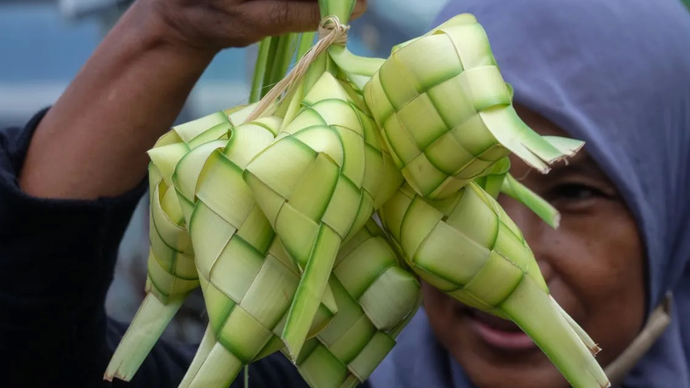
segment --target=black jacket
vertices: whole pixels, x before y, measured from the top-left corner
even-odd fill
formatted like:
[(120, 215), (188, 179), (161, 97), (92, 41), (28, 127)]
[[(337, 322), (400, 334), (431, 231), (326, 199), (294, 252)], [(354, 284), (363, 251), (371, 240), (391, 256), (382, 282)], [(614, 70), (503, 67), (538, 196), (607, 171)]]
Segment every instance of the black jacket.
[[(135, 207), (147, 188), (146, 180), (126, 195), (90, 201), (36, 199), (20, 191), (17, 178), (35, 128), (45, 113), (41, 111), (23, 128), (0, 129), (0, 387), (131, 387), (162, 388), (177, 387), (194, 355), (196, 348), (160, 340), (131, 382), (127, 383), (117, 380), (112, 383), (103, 381), (103, 375), (112, 354), (127, 326), (106, 316), (104, 304), (107, 291), (112, 281), (118, 247)], [(292, 364), (281, 354), (275, 354), (250, 365), (250, 386), (254, 388), (302, 388), (307, 386)], [(243, 387), (243, 378), (238, 378), (232, 387)]]

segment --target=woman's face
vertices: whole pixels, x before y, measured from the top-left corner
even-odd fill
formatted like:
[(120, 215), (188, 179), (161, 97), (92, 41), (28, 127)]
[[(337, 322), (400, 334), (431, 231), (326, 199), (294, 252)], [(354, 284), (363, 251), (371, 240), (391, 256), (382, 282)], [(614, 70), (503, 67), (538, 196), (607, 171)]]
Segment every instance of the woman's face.
[[(616, 189), (587, 155), (585, 148), (566, 163), (558, 163), (545, 175), (531, 169), (518, 159), (511, 156), (511, 174), (533, 191), (551, 203), (562, 215), (559, 230), (552, 229), (522, 204), (502, 196), (499, 201), (508, 214), (521, 229), (537, 260), (554, 298), (590, 335), (603, 349), (596, 358), (604, 366), (615, 359), (635, 337), (642, 327), (645, 302), (643, 248), (634, 220), (621, 199)], [(567, 387), (565, 380), (543, 353), (511, 323), (476, 312), (425, 284), (425, 307), (436, 336), (462, 366), (474, 383), (480, 388)], [(567, 136), (563, 131), (534, 113), (518, 107), (518, 113), (529, 126), (542, 135)]]

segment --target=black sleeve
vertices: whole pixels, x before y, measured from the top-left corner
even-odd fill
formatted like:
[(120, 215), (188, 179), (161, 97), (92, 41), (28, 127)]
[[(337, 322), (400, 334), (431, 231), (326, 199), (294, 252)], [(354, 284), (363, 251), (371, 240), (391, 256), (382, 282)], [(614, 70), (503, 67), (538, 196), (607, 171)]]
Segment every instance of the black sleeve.
[[(148, 387), (177, 387), (194, 355), (196, 348), (159, 341), (130, 384), (118, 380), (111, 384), (103, 381), (103, 373), (126, 327), (108, 318), (105, 313), (105, 298), (113, 276), (118, 247), (137, 203), (146, 190), (146, 181), (122, 196), (91, 201), (43, 199), (28, 196), (20, 190), (17, 178), (35, 128), (45, 114), (46, 109), (35, 116), (25, 127), (0, 130), (0, 375), (1, 387)], [(250, 365), (250, 386), (256, 388), (301, 388), (306, 386), (291, 363), (279, 353)], [(243, 387), (243, 381), (239, 377), (233, 387)]]

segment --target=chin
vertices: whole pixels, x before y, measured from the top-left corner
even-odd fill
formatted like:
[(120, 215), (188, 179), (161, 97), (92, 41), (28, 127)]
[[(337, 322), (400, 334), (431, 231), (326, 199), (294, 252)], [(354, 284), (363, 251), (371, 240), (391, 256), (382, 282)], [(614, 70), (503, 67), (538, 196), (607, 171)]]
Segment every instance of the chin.
[(478, 388), (532, 388), (536, 387), (545, 388), (567, 388), (571, 387), (555, 368), (533, 367), (526, 367), (518, 369), (509, 367), (496, 366), (486, 365), (484, 369), (480, 364), (475, 367), (465, 367), (470, 370), (467, 374), (472, 383)]
[(571, 387), (555, 366), (524, 332), (511, 322), (469, 307), (431, 287), (425, 285), (425, 310), (435, 337), (450, 354), (461, 366), (476, 388), (566, 388)]

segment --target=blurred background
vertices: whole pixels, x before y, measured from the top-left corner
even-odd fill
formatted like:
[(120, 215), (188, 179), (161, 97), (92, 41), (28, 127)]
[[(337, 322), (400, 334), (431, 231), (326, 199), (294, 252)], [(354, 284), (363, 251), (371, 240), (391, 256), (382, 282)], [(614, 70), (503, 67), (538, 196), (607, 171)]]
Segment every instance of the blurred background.
[[(0, 127), (23, 124), (40, 109), (50, 105), (56, 100), (101, 40), (133, 0), (0, 0)], [(363, 17), (353, 23), (348, 46), (356, 54), (368, 56), (386, 57), (393, 45), (424, 33), (430, 28), (434, 17), (448, 0), (369, 0), (369, 10)], [(241, 49), (229, 49), (218, 55), (197, 84), (177, 122), (184, 122), (226, 108), (246, 102), (257, 49), (256, 45)], [(122, 244), (114, 282), (108, 296), (107, 309), (112, 318), (127, 322), (131, 320), (144, 296), (148, 242), (148, 219), (147, 198), (143, 198), (133, 218)], [(166, 338), (195, 343), (199, 341), (206, 325), (203, 303), (200, 293), (196, 293), (186, 303), (166, 332)], [(679, 0), (689, 6), (690, 0)]]

